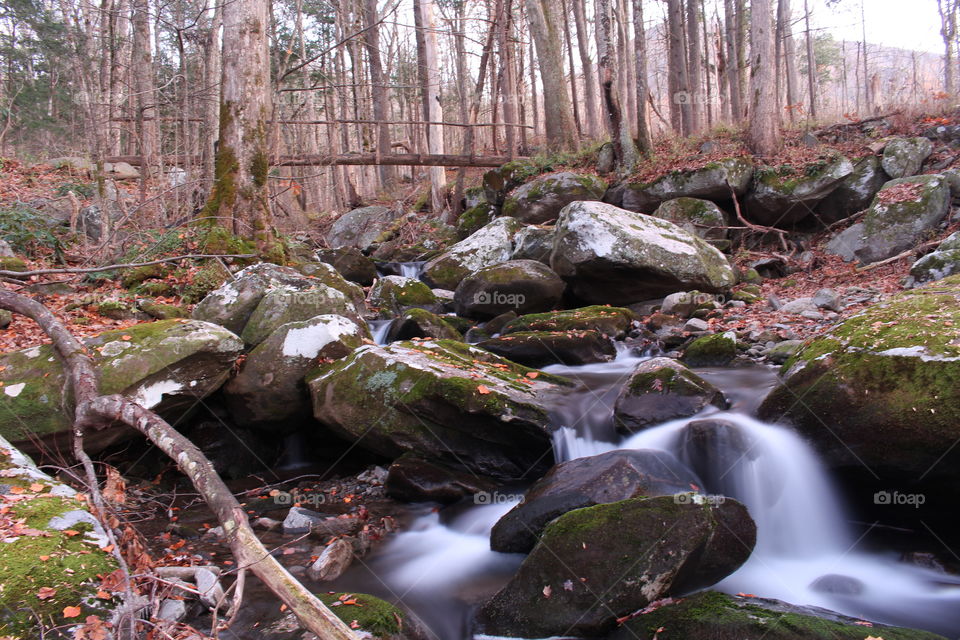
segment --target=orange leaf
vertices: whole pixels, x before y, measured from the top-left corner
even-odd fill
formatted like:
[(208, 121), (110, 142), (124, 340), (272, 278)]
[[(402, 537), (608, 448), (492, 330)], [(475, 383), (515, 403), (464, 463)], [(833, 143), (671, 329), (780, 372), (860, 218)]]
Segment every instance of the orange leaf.
[(75, 530), (69, 529), (65, 530), (63, 530), (63, 534), (68, 536), (69, 537), (73, 537), (81, 534), (80, 533), (80, 532)]
[(110, 600), (113, 596), (108, 592), (101, 589), (97, 591), (96, 597), (99, 599), (106, 600)]
[(79, 616), (81, 612), (81, 608), (78, 606), (68, 606), (63, 609), (63, 616), (67, 618), (71, 618)]
[(490, 389), (483, 385), (479, 385), (477, 388), (478, 393), (485, 395), (491, 393)]
[(46, 600), (53, 597), (56, 593), (56, 589), (49, 587), (41, 587), (37, 593), (38, 599), (42, 600)]
[(128, 341), (132, 340), (132, 336), (126, 334), (121, 336), (121, 340)]
[(38, 556), (40, 561), (46, 562), (47, 561), (51, 558), (50, 557), (49, 555), (42, 555)]
[(17, 495), (22, 494), (26, 491), (25, 490), (24, 488), (19, 486), (13, 486), (9, 488), (9, 493)]
[(526, 375), (528, 378), (533, 379), (537, 378), (539, 376), (539, 372), (535, 371), (531, 371), (533, 372), (528, 372)]
[(29, 486), (31, 492), (37, 493), (42, 492), (45, 487), (45, 485), (38, 483), (34, 483)]

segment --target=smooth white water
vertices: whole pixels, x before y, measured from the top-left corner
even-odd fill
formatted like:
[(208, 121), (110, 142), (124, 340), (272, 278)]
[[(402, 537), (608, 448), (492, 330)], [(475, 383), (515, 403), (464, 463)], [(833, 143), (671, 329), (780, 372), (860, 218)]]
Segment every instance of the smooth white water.
[(376, 345), (382, 345), (386, 344), (386, 339), (394, 319), (388, 319), (384, 320), (372, 320), (368, 322), (372, 337)]
[[(575, 367), (551, 366), (547, 371), (576, 378), (583, 383), (578, 391), (557, 400), (555, 408), (555, 451), (559, 461), (621, 449), (657, 449), (672, 453), (704, 480), (704, 493), (733, 497), (746, 505), (758, 527), (758, 540), (752, 556), (739, 570), (714, 587), (724, 591), (780, 599), (793, 604), (818, 606), (863, 619), (956, 635), (960, 627), (960, 579), (897, 561), (897, 556), (860, 551), (835, 488), (810, 446), (789, 429), (755, 420), (741, 411), (750, 410), (774, 378), (767, 372), (730, 370), (710, 376), (721, 388), (723, 378), (736, 381), (729, 391), (733, 406), (729, 412), (711, 408), (692, 418), (673, 421), (622, 439), (613, 432), (612, 409), (617, 392), (641, 359), (623, 351), (614, 362)], [(502, 582), (518, 565), (522, 557), (489, 551), (489, 530), (514, 503), (505, 503), (472, 507), (444, 524), (436, 512), (419, 518), (411, 531), (399, 535), (378, 554), (373, 568), (396, 596), (403, 592), (405, 603), (429, 602), (430, 608), (460, 619), (427, 622), (446, 640), (465, 637), (468, 603), (483, 599), (483, 584)], [(691, 443), (689, 423), (705, 419), (724, 421), (721, 428), (712, 430), (708, 450)]]

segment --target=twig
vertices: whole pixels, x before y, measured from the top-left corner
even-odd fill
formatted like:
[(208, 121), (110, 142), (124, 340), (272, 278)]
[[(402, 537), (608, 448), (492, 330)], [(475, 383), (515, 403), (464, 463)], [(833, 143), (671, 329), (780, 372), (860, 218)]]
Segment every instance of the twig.
[(919, 251), (939, 245), (941, 241), (939, 240), (935, 240), (924, 243), (916, 247), (912, 248), (886, 259), (856, 268), (856, 272), (864, 272), (896, 261), (909, 256)]
[(0, 276), (7, 276), (20, 278), (38, 275), (63, 274), (79, 274), (100, 272), (118, 269), (126, 269), (184, 260), (236, 258), (241, 259), (257, 258), (256, 254), (190, 254), (137, 263), (112, 264), (98, 267), (80, 268), (44, 269), (29, 271), (14, 271), (0, 270)]
[(738, 220), (752, 231), (760, 233), (773, 233), (777, 234), (783, 251), (789, 251), (789, 247), (785, 239), (785, 231), (770, 227), (754, 224), (745, 219), (742, 213), (735, 190), (728, 183), (734, 205), (736, 215)]

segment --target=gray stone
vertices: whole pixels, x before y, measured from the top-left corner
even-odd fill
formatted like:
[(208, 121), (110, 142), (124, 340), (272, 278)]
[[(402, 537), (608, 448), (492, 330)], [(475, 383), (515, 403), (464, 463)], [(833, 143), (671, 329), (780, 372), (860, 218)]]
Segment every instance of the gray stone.
[(555, 227), (530, 225), (519, 230), (514, 238), (514, 249), (509, 260), (534, 260), (549, 265), (551, 255), (553, 247), (555, 232)]
[(753, 164), (746, 158), (729, 158), (712, 162), (699, 169), (682, 172), (673, 172), (649, 183), (625, 185), (621, 204), (625, 209), (647, 213), (653, 211), (664, 201), (681, 197), (700, 198), (713, 201), (727, 200), (731, 198), (731, 190), (739, 196), (743, 196), (749, 187), (754, 168)]
[(651, 215), (672, 222), (689, 233), (705, 239), (726, 239), (728, 222), (726, 214), (715, 204), (711, 201), (694, 198), (683, 197), (664, 201)]
[(513, 217), (524, 223), (533, 224), (542, 224), (556, 219), (564, 206), (574, 201), (601, 200), (607, 188), (606, 182), (596, 176), (588, 174), (577, 174), (570, 172), (561, 172), (537, 177), (510, 192), (504, 202), (502, 210), (503, 215)]
[(419, 308), (435, 313), (443, 312), (442, 306), (430, 287), (420, 280), (399, 276), (386, 276), (377, 280), (371, 288), (368, 295), (369, 305), (373, 308), (378, 309), (381, 317), (389, 318), (402, 313), (411, 308)]
[(229, 601), (226, 597), (218, 575), (209, 569), (202, 567), (196, 567), (194, 573), (194, 578), (199, 596), (201, 602), (211, 608), (229, 606)]
[(488, 319), (512, 310), (519, 315), (548, 311), (554, 308), (560, 301), (566, 286), (559, 276), (543, 263), (530, 260), (512, 260), (501, 264), (483, 268), (466, 277), (457, 287), (454, 298), (455, 308), (458, 315), (467, 317)]
[(872, 155), (860, 159), (853, 165), (853, 172), (842, 181), (833, 192), (828, 195), (817, 205), (816, 210), (817, 217), (827, 225), (846, 218), (868, 207), (876, 194), (890, 178), (881, 167), (881, 161), (879, 157)]
[(804, 297), (793, 300), (783, 305), (780, 309), (781, 312), (799, 315), (807, 311), (816, 311), (818, 307), (813, 298), (809, 297)]
[(0, 257), (16, 257), (10, 245), (6, 240), (0, 239)]
[(484, 267), (495, 265), (509, 260), (514, 250), (514, 237), (523, 225), (514, 218), (500, 217), (483, 227), (472, 235), (448, 248), (445, 252), (425, 264), (421, 278), (432, 287), (454, 290), (465, 277)]
[(307, 570), (308, 577), (315, 581), (332, 581), (341, 576), (351, 563), (353, 558), (353, 548), (349, 540), (338, 538), (326, 546), (318, 558)]
[(948, 237), (932, 252), (918, 259), (912, 266), (910, 272), (911, 276), (919, 283), (941, 279), (956, 273), (960, 273), (960, 231)]
[(933, 144), (928, 138), (920, 137), (913, 138), (896, 138), (887, 143), (883, 153), (882, 166), (885, 172), (893, 179), (909, 177), (919, 173), (923, 163), (933, 150)]
[(167, 598), (162, 601), (157, 615), (157, 619), (172, 622), (179, 622), (185, 619), (187, 615), (187, 604), (185, 600)]
[(333, 248), (353, 246), (363, 251), (369, 249), (384, 232), (388, 231), (400, 216), (402, 212), (383, 206), (370, 206), (354, 209), (340, 216), (331, 227), (326, 237), (327, 243)]
[(326, 517), (319, 513), (300, 507), (291, 507), (282, 525), (284, 534), (289, 535), (297, 535), (308, 534), (313, 529), (323, 523)]
[(840, 311), (843, 307), (840, 296), (835, 290), (828, 288), (824, 288), (816, 291), (812, 299), (817, 308), (828, 309), (834, 311)]
[(778, 343), (767, 351), (766, 356), (770, 361), (776, 364), (783, 364), (799, 350), (803, 343), (801, 340), (785, 340)]
[(696, 318), (692, 318), (687, 321), (683, 327), (683, 330), (689, 332), (701, 332), (709, 330), (709, 325), (706, 321)]
[(772, 167), (762, 171), (758, 170), (754, 173), (752, 189), (746, 198), (744, 204), (745, 212), (750, 219), (762, 225), (783, 227), (795, 224), (810, 216), (816, 206), (840, 185), (845, 178), (854, 172), (853, 164), (844, 156), (838, 156), (829, 161), (823, 161), (823, 167), (799, 175), (793, 172), (784, 174)]

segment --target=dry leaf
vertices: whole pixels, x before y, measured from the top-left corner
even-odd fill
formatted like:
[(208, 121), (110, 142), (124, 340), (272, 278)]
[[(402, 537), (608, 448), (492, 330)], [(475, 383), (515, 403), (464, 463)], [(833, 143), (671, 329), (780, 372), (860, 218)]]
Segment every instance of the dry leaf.
[(81, 612), (81, 608), (78, 606), (68, 606), (63, 609), (63, 616), (66, 618), (71, 618), (79, 616)]
[(46, 600), (55, 596), (57, 590), (53, 588), (49, 587), (41, 587), (37, 593), (38, 599), (42, 600)]
[(479, 385), (477, 388), (478, 393), (485, 395), (491, 393), (490, 389), (484, 385)]

